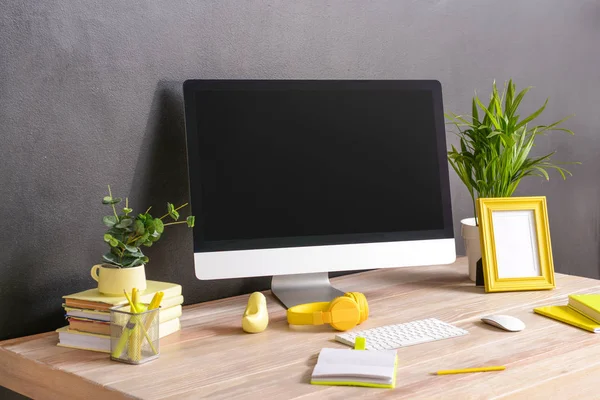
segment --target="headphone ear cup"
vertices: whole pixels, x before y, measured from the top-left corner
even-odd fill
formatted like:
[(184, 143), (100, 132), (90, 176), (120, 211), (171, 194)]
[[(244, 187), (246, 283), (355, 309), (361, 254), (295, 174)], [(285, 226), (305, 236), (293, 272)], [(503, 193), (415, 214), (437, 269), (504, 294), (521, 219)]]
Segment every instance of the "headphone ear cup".
[(358, 324), (360, 324), (368, 319), (369, 313), (369, 308), (368, 303), (366, 297), (363, 293), (359, 292), (349, 292), (344, 295), (353, 299), (357, 303), (360, 313), (359, 320)]
[(341, 331), (346, 331), (356, 326), (359, 322), (361, 313), (357, 303), (352, 297), (342, 296), (331, 301), (328, 310), (331, 316), (331, 326), (335, 329)]

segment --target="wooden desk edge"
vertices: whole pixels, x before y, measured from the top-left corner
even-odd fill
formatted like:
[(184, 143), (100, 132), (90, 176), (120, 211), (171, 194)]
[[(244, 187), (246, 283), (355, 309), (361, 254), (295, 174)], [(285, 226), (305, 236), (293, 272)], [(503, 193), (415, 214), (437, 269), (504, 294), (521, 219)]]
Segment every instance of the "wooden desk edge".
[(53, 398), (62, 399), (66, 398), (83, 399), (132, 399), (120, 392), (95, 383), (75, 375), (26, 358), (0, 346), (0, 385), (31, 398)]

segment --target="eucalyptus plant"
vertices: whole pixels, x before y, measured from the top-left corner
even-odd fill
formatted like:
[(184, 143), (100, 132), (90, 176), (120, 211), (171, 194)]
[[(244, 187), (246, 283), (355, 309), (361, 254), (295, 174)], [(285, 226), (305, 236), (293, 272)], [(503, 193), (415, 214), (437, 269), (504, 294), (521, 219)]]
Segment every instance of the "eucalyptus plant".
[[(149, 213), (152, 207), (150, 207), (143, 213), (133, 216), (133, 209), (129, 208), (127, 197), (125, 201), (125, 206), (118, 214), (116, 205), (122, 203), (122, 198), (113, 197), (110, 186), (108, 186), (109, 195), (103, 198), (102, 203), (111, 206), (114, 215), (103, 216), (103, 222), (109, 229), (104, 235), (104, 241), (110, 246), (110, 251), (103, 255), (104, 261), (117, 267), (129, 268), (139, 266), (148, 262), (149, 258), (142, 253), (140, 246), (150, 247), (160, 239), (166, 227), (172, 225), (185, 224), (189, 227), (194, 227), (195, 217), (190, 215), (183, 221), (179, 221), (180, 216), (178, 211), (189, 204), (186, 203), (177, 207), (167, 202), (167, 212), (159, 218), (155, 218)], [(171, 221), (166, 223), (162, 220), (169, 217)]]
[(532, 114), (522, 119), (518, 113), (518, 109), (524, 97), (532, 87), (528, 87), (517, 93), (515, 85), (511, 78), (500, 95), (494, 81), (490, 100), (487, 106), (475, 95), (472, 101), (472, 116), (466, 117), (450, 113), (445, 116), (458, 130), (457, 135), (460, 141), (460, 150), (452, 145), (448, 155), (448, 161), (470, 193), (475, 210), (476, 197), (511, 197), (524, 177), (536, 176), (549, 180), (548, 170), (556, 170), (565, 180), (567, 175), (572, 175), (569, 171), (552, 162), (551, 158), (555, 152), (536, 157), (529, 156), (538, 136), (553, 131), (562, 131), (574, 135), (571, 130), (559, 126), (571, 117), (569, 116), (548, 125), (530, 125), (546, 108), (548, 100)]

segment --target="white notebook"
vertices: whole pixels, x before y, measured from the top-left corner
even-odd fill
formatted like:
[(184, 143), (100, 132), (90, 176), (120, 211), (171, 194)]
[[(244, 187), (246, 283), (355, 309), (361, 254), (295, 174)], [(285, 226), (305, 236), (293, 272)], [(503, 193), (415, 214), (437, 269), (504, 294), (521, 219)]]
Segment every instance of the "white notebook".
[(311, 379), (311, 384), (330, 385), (365, 386), (370, 387), (394, 388), (396, 379), (397, 355), (395, 350), (376, 351), (323, 348), (319, 354), (317, 363), (314, 368)]

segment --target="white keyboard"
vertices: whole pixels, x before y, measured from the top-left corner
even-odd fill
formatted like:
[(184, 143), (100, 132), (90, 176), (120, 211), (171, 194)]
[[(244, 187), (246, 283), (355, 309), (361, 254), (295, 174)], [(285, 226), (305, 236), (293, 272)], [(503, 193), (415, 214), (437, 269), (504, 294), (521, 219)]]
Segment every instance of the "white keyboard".
[(385, 326), (359, 331), (354, 331), (336, 335), (336, 340), (347, 345), (354, 346), (354, 341), (356, 337), (364, 337), (366, 340), (366, 350), (387, 350), (455, 337), (468, 334), (468, 331), (433, 318), (399, 324)]

